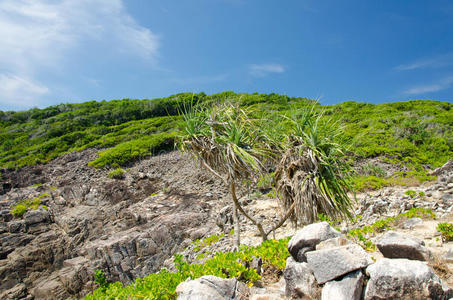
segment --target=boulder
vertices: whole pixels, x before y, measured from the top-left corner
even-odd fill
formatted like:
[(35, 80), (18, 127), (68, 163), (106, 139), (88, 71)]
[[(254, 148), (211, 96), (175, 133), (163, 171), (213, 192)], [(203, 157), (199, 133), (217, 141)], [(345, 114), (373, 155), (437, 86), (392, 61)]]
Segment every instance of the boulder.
[(445, 255), (445, 260), (450, 263), (453, 263), (453, 247), (450, 247), (448, 251)]
[(323, 241), (316, 245), (316, 250), (320, 250), (325, 249), (334, 248), (347, 245), (350, 244), (354, 243), (343, 236), (339, 236), (339, 237), (334, 238)]
[(43, 222), (47, 222), (50, 221), (50, 216), (48, 211), (42, 208), (40, 208), (36, 210), (31, 210), (26, 212), (23, 217), (24, 219), (24, 223), (28, 226), (39, 223)]
[(308, 264), (304, 262), (301, 263), (297, 262), (290, 256), (287, 260), (286, 267), (284, 271), (284, 277), (286, 284), (285, 293), (287, 297), (296, 298), (301, 298), (305, 297), (309, 299), (315, 299), (319, 298), (320, 292), (320, 288), (316, 281), (316, 280), (312, 271), (308, 266)]
[(365, 292), (364, 300), (387, 299), (442, 299), (444, 295), (442, 284), (440, 280), (430, 267), (424, 263), (416, 260), (402, 259), (392, 259), (384, 258), (366, 268), (366, 274), (370, 277)]
[(424, 221), (420, 218), (416, 218), (411, 218), (404, 222), (402, 226), (405, 229), (411, 229), (417, 225), (424, 223), (422, 222)]
[(179, 284), (176, 289), (176, 293), (178, 294), (178, 300), (209, 300), (232, 299), (243, 299), (248, 296), (249, 290), (245, 284), (240, 282), (235, 279), (224, 279), (211, 275), (206, 276), (193, 280), (188, 280)]
[(307, 262), (306, 252), (311, 251), (315, 249), (316, 245), (325, 240), (337, 237), (342, 236), (342, 234), (333, 228), (326, 222), (322, 222), (318, 223), (312, 224), (306, 226), (296, 233), (291, 239), (288, 244), (288, 250), (294, 259), (299, 262)]
[(22, 299), (26, 297), (27, 295), (27, 290), (25, 284), (18, 284), (16, 285), (10, 289), (7, 290), (0, 293), (0, 299)]
[(364, 277), (361, 270), (356, 271), (346, 275), (340, 280), (330, 281), (325, 284), (322, 290), (321, 300), (360, 300), (362, 292), (363, 286)]
[(433, 258), (432, 254), (424, 245), (423, 241), (415, 237), (405, 234), (393, 231), (389, 231), (377, 242), (377, 246), (380, 251), (385, 257), (390, 258), (405, 258), (415, 260), (421, 260), (423, 261), (430, 260)]
[(326, 282), (337, 278), (343, 275), (362, 268), (366, 267), (373, 262), (366, 252), (357, 244), (353, 244), (345, 246), (315, 251), (306, 253), (308, 266), (313, 272), (316, 279), (319, 284), (322, 284)]

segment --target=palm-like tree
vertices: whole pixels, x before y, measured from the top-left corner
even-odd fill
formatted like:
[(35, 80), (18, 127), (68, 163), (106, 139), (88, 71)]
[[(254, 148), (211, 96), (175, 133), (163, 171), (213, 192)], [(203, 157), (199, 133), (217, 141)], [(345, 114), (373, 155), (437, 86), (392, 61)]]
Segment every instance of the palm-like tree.
[[(185, 107), (183, 113), (184, 131), (179, 140), (179, 148), (194, 155), (207, 170), (222, 180), (229, 190), (232, 198), (235, 237), (234, 243), (237, 248), (240, 243), (240, 226), (238, 216), (238, 211), (256, 225), (263, 240), (267, 239), (268, 235), (279, 227), (289, 218), (297, 225), (298, 221), (304, 224), (310, 223), (317, 219), (318, 213), (324, 213), (331, 217), (350, 216), (351, 201), (347, 194), (348, 186), (345, 174), (348, 166), (341, 161), (342, 146), (331, 141), (341, 132), (334, 122), (322, 123), (320, 116), (315, 114), (313, 108), (302, 111), (302, 116), (283, 117), (280, 113), (272, 120), (252, 119), (250, 115), (259, 115), (239, 107), (237, 103), (225, 101), (220, 103), (210, 103), (210, 105)], [(236, 186), (243, 180), (254, 181), (266, 171), (264, 165), (268, 162), (277, 163), (278, 154), (282, 154), (275, 173), (276, 190), (281, 207), (286, 212), (280, 222), (266, 232), (259, 221), (245, 211), (240, 203)], [(288, 123), (291, 130), (286, 136), (281, 131), (287, 131)]]
[(240, 243), (240, 229), (238, 215), (238, 210), (257, 227), (263, 239), (267, 239), (269, 233), (265, 232), (261, 223), (243, 209), (240, 203), (237, 191), (237, 185), (242, 179), (251, 180), (255, 179), (264, 172), (263, 162), (275, 156), (275, 151), (271, 149), (270, 144), (272, 143), (257, 124), (258, 120), (254, 120), (249, 117), (250, 111), (246, 111), (233, 102), (226, 101), (222, 103), (214, 104), (209, 107), (195, 107), (185, 108), (183, 115), (185, 130), (179, 141), (179, 149), (193, 154), (207, 170), (222, 180), (229, 189), (232, 198), (235, 239), (235, 246), (238, 247)]
[(340, 126), (331, 120), (321, 121), (322, 114), (316, 114), (313, 105), (302, 111), (301, 117), (293, 115), (288, 118), (291, 128), (287, 136), (287, 147), (277, 166), (275, 174), (276, 190), (281, 207), (292, 212), (290, 216), (293, 223), (309, 224), (317, 220), (318, 214), (322, 213), (332, 218), (351, 217), (350, 211), (352, 202), (347, 193), (350, 189), (348, 177), (352, 170), (342, 159), (345, 145), (334, 142), (337, 136), (343, 133)]

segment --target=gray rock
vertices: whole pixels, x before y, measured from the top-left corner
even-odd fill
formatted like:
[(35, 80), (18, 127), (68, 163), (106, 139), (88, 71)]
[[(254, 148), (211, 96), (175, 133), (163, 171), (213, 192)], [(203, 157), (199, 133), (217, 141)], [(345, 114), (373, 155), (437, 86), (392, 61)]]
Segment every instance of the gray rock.
[(42, 208), (38, 208), (40, 209), (27, 211), (24, 215), (24, 223), (29, 226), (35, 224), (43, 222), (47, 222), (50, 220), (50, 216), (48, 211)]
[(453, 247), (450, 247), (448, 251), (445, 255), (445, 258), (447, 262), (452, 263), (453, 261)]
[(390, 258), (405, 258), (415, 260), (423, 260), (423, 261), (432, 259), (432, 253), (424, 246), (424, 242), (419, 239), (409, 235), (393, 231), (389, 231), (377, 242), (377, 246), (380, 251), (385, 257)]
[(210, 275), (206, 276), (194, 280), (190, 280), (180, 283), (175, 290), (178, 295), (178, 300), (209, 300), (232, 299), (243, 299), (249, 295), (249, 289), (245, 284), (240, 282), (235, 279), (224, 279)]
[(316, 246), (316, 250), (320, 250), (325, 249), (334, 248), (347, 245), (350, 244), (352, 244), (352, 242), (343, 236), (339, 236), (341, 237), (338, 237), (326, 240), (321, 242), (317, 245)]
[(420, 218), (411, 218), (409, 219), (403, 223), (402, 227), (405, 229), (411, 229), (415, 226), (423, 223), (423, 220)]
[(287, 297), (297, 298), (308, 297), (314, 299), (318, 298), (320, 294), (320, 288), (316, 281), (316, 280), (312, 271), (308, 266), (308, 264), (304, 262), (301, 263), (297, 262), (290, 256), (287, 260), (286, 267), (284, 271), (284, 278), (286, 283), (285, 292)]
[(10, 233), (26, 232), (25, 231), (25, 225), (23, 221), (13, 221), (8, 223), (8, 229)]
[(366, 273), (370, 277), (365, 292), (364, 300), (387, 299), (442, 299), (445, 293), (440, 280), (430, 267), (424, 263), (419, 261), (404, 259), (393, 259), (383, 258), (366, 269)]
[(329, 249), (307, 252), (307, 259), (308, 265), (313, 272), (318, 283), (321, 284), (339, 277), (343, 275), (362, 268), (366, 267), (373, 262), (366, 252), (359, 246), (355, 244)]
[(315, 249), (316, 245), (325, 240), (337, 237), (342, 236), (342, 234), (333, 228), (326, 222), (325, 222), (311, 224), (306, 226), (295, 234), (291, 239), (288, 244), (288, 250), (294, 259), (299, 262), (306, 262), (306, 252), (311, 251)]
[(322, 290), (321, 300), (360, 300), (362, 292), (363, 286), (364, 277), (361, 270), (348, 274), (344, 276), (341, 280), (335, 281), (330, 281), (325, 284)]

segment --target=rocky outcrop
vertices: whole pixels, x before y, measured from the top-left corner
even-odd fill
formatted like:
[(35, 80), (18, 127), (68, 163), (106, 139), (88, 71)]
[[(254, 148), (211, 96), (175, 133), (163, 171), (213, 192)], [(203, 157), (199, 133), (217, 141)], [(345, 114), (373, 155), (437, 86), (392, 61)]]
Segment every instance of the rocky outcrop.
[(338, 280), (330, 281), (325, 284), (322, 290), (321, 300), (361, 300), (364, 278), (361, 270), (354, 272), (350, 273)]
[(288, 250), (294, 259), (299, 262), (306, 262), (306, 253), (315, 249), (316, 245), (325, 240), (337, 237), (342, 235), (341, 233), (334, 229), (326, 222), (311, 224), (306, 226), (295, 234), (290, 240), (288, 244)]
[[(286, 285), (286, 296), (295, 299), (319, 299), (319, 293), (322, 288), (321, 299), (325, 300), (334, 299), (374, 300), (383, 299), (448, 299), (453, 295), (451, 289), (446, 285), (442, 281), (426, 263), (416, 260), (396, 258), (392, 259), (383, 258), (374, 262), (360, 246), (340, 236), (320, 242), (315, 246), (316, 250), (304, 252), (307, 262), (296, 262), (292, 256), (288, 258), (284, 274)], [(388, 232), (382, 240), (383, 249), (387, 249), (385, 245), (392, 244), (390, 248), (400, 256), (413, 257), (416, 249), (422, 243), (415, 243), (416, 239), (405, 235), (399, 235), (393, 232)], [(323, 232), (331, 231), (324, 224), (318, 223), (306, 227), (317, 228), (324, 228)], [(304, 228), (300, 231), (304, 234), (308, 230)], [(303, 234), (296, 234), (299, 238)], [(392, 241), (388, 243), (384, 241)]]
[[(223, 204), (224, 192), (220, 183), (194, 165), (190, 159), (175, 153), (168, 153), (139, 162), (129, 168), (123, 181), (108, 178), (108, 170), (88, 167), (87, 163), (97, 155), (93, 150), (71, 153), (42, 166), (28, 167), (22, 170), (4, 172), (3, 179), (12, 186), (0, 199), (0, 299), (17, 299), (27, 297), (38, 299), (63, 299), (82, 296), (94, 289), (93, 274), (95, 269), (103, 270), (109, 281), (119, 281), (128, 284), (137, 278), (159, 270), (168, 258), (208, 232), (210, 228), (215, 228), (215, 215), (211, 216), (212, 209)], [(41, 207), (35, 210), (31, 209), (21, 217), (15, 217), (10, 212), (12, 206), (25, 199), (41, 198)]]
[(444, 291), (440, 280), (430, 267), (421, 262), (407, 259), (393, 259), (383, 258), (366, 269), (366, 273), (370, 277), (365, 292), (364, 300), (385, 299), (442, 299), (444, 295)]
[(297, 262), (291, 257), (287, 258), (286, 266), (284, 272), (284, 278), (286, 283), (286, 287), (285, 289), (287, 297), (295, 298), (299, 298), (308, 297), (314, 299), (318, 298), (320, 293), (320, 288), (312, 271), (306, 262)]
[(179, 300), (219, 300), (223, 299), (228, 300), (243, 300), (248, 299), (249, 293), (249, 289), (245, 284), (234, 279), (224, 279), (214, 276), (203, 276), (194, 280), (189, 280), (181, 283), (177, 286), (176, 290)]
[(409, 235), (392, 231), (386, 232), (376, 244), (378, 248), (383, 255), (388, 258), (405, 258), (415, 260), (420, 260), (425, 261), (433, 259), (433, 255), (425, 246), (423, 241), (419, 239)]
[(357, 244), (350, 245), (327, 249), (308, 252), (306, 253), (308, 265), (313, 272), (318, 283), (322, 284), (328, 281), (332, 280), (356, 270), (364, 268), (371, 264), (373, 262), (364, 250)]

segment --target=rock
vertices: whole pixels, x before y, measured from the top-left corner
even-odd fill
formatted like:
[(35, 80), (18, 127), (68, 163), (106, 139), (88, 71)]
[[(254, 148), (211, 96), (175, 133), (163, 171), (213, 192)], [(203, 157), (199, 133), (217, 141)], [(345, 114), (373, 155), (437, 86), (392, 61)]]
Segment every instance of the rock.
[(380, 251), (385, 257), (390, 258), (405, 258), (415, 260), (423, 260), (423, 261), (432, 259), (432, 253), (424, 246), (424, 242), (419, 239), (409, 235), (393, 231), (389, 231), (377, 242), (377, 246)]
[(21, 299), (25, 298), (27, 294), (27, 290), (25, 285), (23, 284), (18, 284), (16, 285), (10, 289), (7, 290), (0, 293), (0, 299)]
[(50, 216), (48, 211), (40, 207), (39, 209), (35, 210), (31, 210), (26, 212), (23, 217), (24, 219), (24, 223), (28, 226), (39, 223), (43, 222), (47, 222), (50, 220)]
[(364, 298), (365, 300), (386, 299), (442, 299), (444, 292), (441, 281), (429, 266), (422, 262), (414, 260), (402, 259), (392, 259), (384, 258), (366, 268), (366, 273), (370, 278), (367, 285)]
[(179, 284), (176, 289), (176, 293), (178, 294), (178, 300), (209, 300), (232, 299), (244, 299), (248, 297), (249, 289), (245, 284), (240, 282), (235, 279), (224, 279), (211, 275), (206, 276), (193, 280), (188, 280)]
[(316, 281), (315, 277), (312, 271), (309, 267), (307, 263), (303, 262), (301, 263), (297, 262), (290, 256), (287, 260), (286, 267), (284, 271), (284, 278), (286, 282), (286, 286), (285, 291), (287, 297), (298, 298), (309, 297), (309, 299), (317, 299), (320, 294), (320, 288)]
[(341, 237), (338, 237), (326, 240), (321, 242), (317, 245), (316, 246), (316, 250), (328, 249), (337, 247), (344, 246), (350, 244), (352, 244), (352, 242), (343, 236), (339, 236)]
[(23, 221), (13, 221), (8, 223), (8, 231), (11, 233), (25, 232), (25, 227), (26, 227)]
[(405, 229), (411, 229), (415, 226), (423, 223), (423, 220), (420, 218), (411, 218), (409, 219), (403, 223), (402, 227)]
[(316, 245), (325, 240), (337, 237), (342, 236), (342, 234), (333, 228), (326, 222), (325, 222), (311, 224), (306, 226), (295, 234), (291, 239), (288, 244), (288, 250), (294, 259), (299, 262), (306, 262), (306, 252), (311, 251), (315, 249)]
[(59, 281), (57, 277), (52, 277), (48, 278), (44, 278), (36, 283), (36, 287), (30, 292), (34, 297), (34, 299), (65, 299), (69, 297), (69, 295), (63, 286), (63, 284)]
[(313, 272), (318, 283), (321, 284), (339, 277), (350, 272), (366, 267), (373, 262), (366, 252), (357, 244), (350, 245), (334, 248), (314, 251), (306, 253), (308, 265)]
[(331, 281), (328, 282), (323, 286), (321, 298), (323, 300), (360, 300), (362, 293), (364, 277), (361, 270), (348, 274), (344, 276), (341, 280)]
[(450, 247), (448, 251), (445, 255), (445, 260), (450, 263), (453, 263), (453, 247)]

